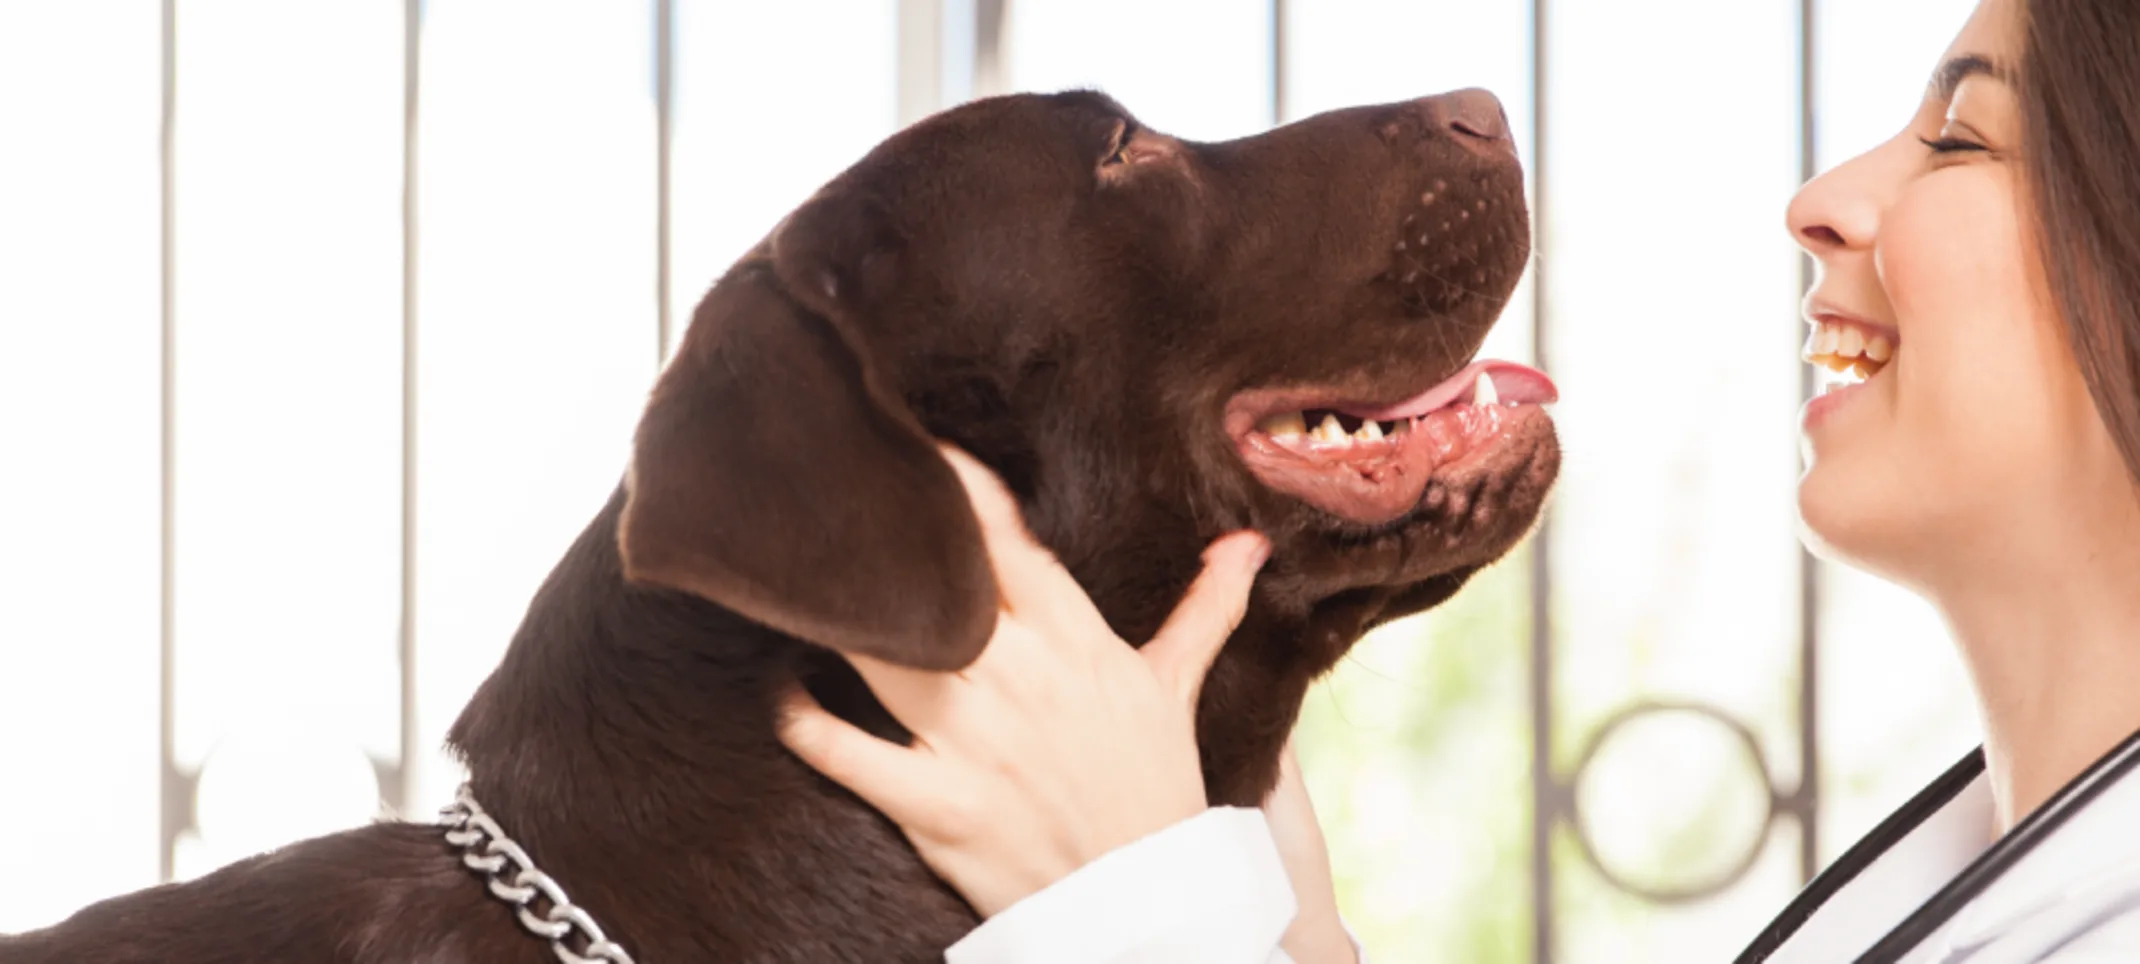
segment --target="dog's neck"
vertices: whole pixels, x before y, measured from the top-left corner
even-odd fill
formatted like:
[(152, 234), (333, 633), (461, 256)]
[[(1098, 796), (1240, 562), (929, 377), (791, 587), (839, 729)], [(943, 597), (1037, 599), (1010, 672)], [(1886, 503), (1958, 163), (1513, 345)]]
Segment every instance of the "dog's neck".
[[(966, 911), (912, 856), (896, 828), (793, 758), (778, 742), (773, 726), (778, 698), (791, 681), (802, 680), (827, 708), (890, 740), (907, 736), (842, 660), (690, 595), (626, 583), (614, 535), (624, 497), (621, 488), (544, 582), (501, 665), (479, 690), (451, 731), (449, 742), (467, 763), (476, 797), (574, 894), (602, 895), (598, 913), (616, 916), (627, 934), (685, 926), (685, 909), (702, 916), (707, 896), (677, 890), (734, 888), (739, 864), (790, 864), (800, 878), (824, 882), (865, 861), (915, 875), (923, 888), (937, 887), (945, 914)], [(1205, 682), (1199, 724), (1207, 785), (1214, 804), (1255, 805), (1275, 782), (1278, 756), (1311, 678), (1328, 664), (1308, 625), (1254, 607)], [(1143, 576), (1092, 589), (1124, 633), (1159, 625), (1195, 572), (1193, 554), (1175, 572), (1131, 552)], [(781, 836), (806, 825), (846, 827), (836, 852), (800, 850)], [(1340, 653), (1358, 630), (1328, 634)], [(731, 893), (741, 911), (754, 896)]]
[[(971, 927), (971, 911), (920, 864), (892, 825), (787, 754), (773, 732), (776, 700), (790, 680), (822, 675), (838, 657), (797, 643), (693, 596), (626, 584), (614, 534), (623, 502), (621, 490), (569, 550), (536, 595), (508, 653), (453, 726), (448, 743), (466, 762), (475, 796), (541, 865), (640, 959), (742, 959), (767, 950), (730, 944), (739, 930), (723, 922), (762, 916), (770, 906), (808, 906), (822, 900), (910, 923), (933, 939)], [(769, 924), (751, 932), (762, 939), (780, 930)]]

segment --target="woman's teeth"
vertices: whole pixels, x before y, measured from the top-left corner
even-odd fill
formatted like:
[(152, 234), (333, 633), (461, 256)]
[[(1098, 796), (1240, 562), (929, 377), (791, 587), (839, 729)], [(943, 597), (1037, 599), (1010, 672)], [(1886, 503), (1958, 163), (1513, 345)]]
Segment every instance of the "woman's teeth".
[(1894, 355), (1895, 345), (1883, 334), (1869, 334), (1855, 326), (1821, 323), (1816, 326), (1802, 354), (1804, 360), (1839, 373), (1852, 372), (1861, 377), (1869, 377), (1884, 368)]

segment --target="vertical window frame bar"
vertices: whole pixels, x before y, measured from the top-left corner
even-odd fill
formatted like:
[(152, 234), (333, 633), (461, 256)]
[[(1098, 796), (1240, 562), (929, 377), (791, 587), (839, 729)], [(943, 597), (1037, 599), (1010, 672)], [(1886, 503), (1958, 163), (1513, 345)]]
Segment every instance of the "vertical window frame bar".
[(159, 881), (174, 879), (176, 838), (192, 823), (192, 782), (177, 770), (175, 754), (175, 575), (176, 363), (175, 258), (176, 0), (162, 0), (160, 40), (159, 203), (160, 310), (159, 489), (159, 782), (160, 800)]
[[(1818, 728), (1819, 712), (1820, 562), (1801, 544), (1800, 549), (1800, 684), (1799, 688), (1800, 784), (1787, 802), (1800, 821), (1800, 867), (1802, 879), (1809, 883), (1819, 870), (1821, 762)], [(1818, 0), (1799, 0), (1799, 44), (1800, 100), (1799, 104), (1800, 182), (1810, 181), (1818, 172), (1816, 105), (1818, 72)], [(1810, 399), (1817, 390), (1817, 377), (1812, 365), (1801, 366), (1801, 401)], [(1800, 256), (1800, 291), (1810, 291), (1816, 272), (1810, 255)], [(1792, 346), (1794, 352), (1803, 335), (1795, 304), (1791, 315)]]
[(1282, 125), (1290, 121), (1289, 112), (1287, 74), (1288, 61), (1286, 44), (1288, 0), (1271, 0), (1271, 59), (1271, 114), (1273, 126)]
[(655, 0), (655, 94), (657, 118), (657, 175), (656, 248), (657, 348), (656, 373), (664, 366), (671, 352), (674, 336), (672, 297), (672, 219), (671, 202), (674, 112), (675, 20), (676, 0)]
[[(1554, 883), (1552, 860), (1552, 832), (1560, 815), (1559, 782), (1553, 763), (1553, 644), (1551, 551), (1552, 520), (1549, 508), (1531, 539), (1530, 606), (1531, 625), (1529, 690), (1532, 709), (1531, 759), (1533, 794), (1531, 865), (1533, 918), (1532, 957), (1534, 964), (1551, 964), (1555, 950)], [(1551, 0), (1532, 0), (1531, 35), (1532, 77), (1532, 129), (1533, 305), (1533, 362), (1543, 370), (1549, 370), (1551, 304), (1544, 260), (1535, 256), (1548, 228), (1549, 73), (1547, 29)]]
[(389, 784), (381, 787), (383, 801), (392, 812), (406, 814), (414, 798), (419, 762), (417, 703), (417, 657), (419, 406), (419, 184), (418, 151), (423, 10), (423, 0), (404, 0), (404, 115), (402, 223), (402, 422), (400, 623), (397, 638), (398, 678), (399, 760)]

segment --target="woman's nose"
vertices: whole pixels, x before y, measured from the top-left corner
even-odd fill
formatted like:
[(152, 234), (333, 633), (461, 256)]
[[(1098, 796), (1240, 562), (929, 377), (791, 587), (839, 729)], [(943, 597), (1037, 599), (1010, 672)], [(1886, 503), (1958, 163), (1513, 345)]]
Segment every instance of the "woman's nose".
[(1869, 248), (1874, 242), (1891, 188), (1880, 175), (1877, 152), (1853, 160), (1820, 176), (1803, 186), (1787, 208), (1787, 226), (1795, 242), (1816, 257), (1852, 249)]
[(1850, 239), (1838, 225), (1842, 220), (1835, 209), (1837, 203), (1823, 177), (1806, 184), (1793, 199), (1787, 210), (1787, 224), (1794, 241), (1812, 255), (1816, 257), (1851, 247)]

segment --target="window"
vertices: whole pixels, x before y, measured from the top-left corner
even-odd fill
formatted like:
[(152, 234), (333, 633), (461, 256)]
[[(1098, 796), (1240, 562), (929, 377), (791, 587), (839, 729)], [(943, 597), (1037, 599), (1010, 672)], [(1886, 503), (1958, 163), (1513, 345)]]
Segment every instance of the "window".
[(1302, 738), (1349, 918), (1382, 960), (1582, 961), (1728, 958), (1803, 880), (1969, 746), (1975, 726), (1945, 635), (1922, 604), (1868, 578), (1806, 562), (1793, 533), (1801, 261), (1780, 226), (1796, 184), (1898, 129), (1968, 0), (1629, 0), (1616, 4), (1518, 0), (651, 0), (643, 2), (136, 0), (0, 7), (0, 125), (13, 149), (0, 162), (0, 451), (13, 471), (0, 474), (0, 677), (17, 683), (0, 719), (0, 862), (40, 872), (0, 880), (0, 932), (46, 924), (88, 901), (392, 810), (419, 816), (448, 798), (461, 772), (434, 747), (506, 644), (534, 587), (620, 479), (643, 395), (712, 279), (820, 184), (907, 120), (974, 94), (1097, 85), (1161, 130), (1196, 139), (1232, 138), (1331, 108), (1483, 85), (1503, 99), (1531, 172), (1540, 255), (1485, 352), (1548, 365), (1564, 389), (1565, 474), (1546, 529), (1442, 609), (1378, 631), (1309, 697)]

